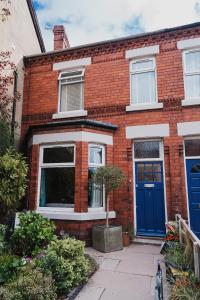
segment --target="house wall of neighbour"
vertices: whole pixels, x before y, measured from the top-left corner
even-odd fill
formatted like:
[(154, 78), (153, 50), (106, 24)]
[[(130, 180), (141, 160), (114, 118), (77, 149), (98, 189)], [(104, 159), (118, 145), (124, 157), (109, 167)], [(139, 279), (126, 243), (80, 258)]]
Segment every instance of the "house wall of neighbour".
[[(185, 98), (184, 91), (183, 70), (182, 51), (177, 48), (177, 41), (191, 38), (200, 37), (200, 26), (193, 28), (179, 30), (169, 33), (162, 33), (114, 43), (108, 45), (104, 44), (84, 49), (73, 50), (43, 57), (37, 57), (27, 60), (25, 82), (22, 129), (22, 142), (30, 125), (42, 124), (53, 121), (52, 114), (57, 113), (58, 99), (58, 71), (53, 71), (53, 63), (88, 57), (92, 57), (92, 63), (85, 68), (84, 97), (84, 108), (89, 114), (83, 118), (110, 123), (118, 126), (117, 130), (111, 133), (108, 129), (106, 134), (113, 136), (113, 145), (107, 145), (107, 164), (113, 164), (119, 166), (126, 175), (126, 181), (120, 189), (114, 192), (110, 209), (116, 211), (116, 218), (112, 219), (112, 223), (127, 225), (127, 220), (133, 227), (134, 221), (134, 209), (135, 203), (134, 194), (133, 159), (132, 147), (134, 140), (126, 137), (126, 126), (151, 125), (169, 124), (169, 136), (160, 137), (164, 145), (165, 184), (167, 215), (168, 219), (173, 219), (176, 213), (181, 213), (183, 217), (187, 218), (186, 184), (183, 147), (184, 137), (178, 135), (176, 123), (200, 121), (200, 106), (183, 106), (181, 101)], [(126, 111), (126, 106), (130, 105), (130, 91), (129, 60), (125, 58), (125, 50), (145, 47), (151, 45), (160, 45), (160, 51), (156, 56), (158, 102), (163, 104), (163, 108), (155, 109), (145, 109), (138, 111)], [(77, 141), (76, 169), (75, 212), (87, 212), (87, 206), (88, 196), (87, 192), (88, 180), (88, 151), (87, 143)], [(29, 191), (29, 209), (36, 209), (38, 174), (39, 145), (32, 145), (30, 186)], [(74, 234), (76, 233), (89, 241), (92, 225), (99, 222), (95, 220), (77, 222), (66, 220), (57, 220), (58, 228), (63, 228)], [(67, 127), (56, 129), (35, 130), (34, 134), (73, 131), (87, 129), (77, 128), (72, 129)], [(87, 130), (100, 133), (105, 131), (89, 128)], [(99, 223), (106, 222), (100, 219)]]
[[(10, 11), (10, 15), (4, 22), (0, 22), (0, 45), (1, 51), (7, 51), (11, 52), (10, 61), (15, 64), (18, 75), (17, 91), (21, 94), (21, 100), (17, 103), (16, 112), (16, 121), (18, 126), (15, 133), (16, 135), (16, 143), (19, 144), (21, 125), (23, 94), (24, 75), (24, 71), (23, 56), (29, 55), (42, 52), (41, 50), (35, 30), (29, 9), (26, 0), (16, 0), (18, 1), (13, 1), (9, 4), (5, 4), (3, 0), (0, 6), (3, 7), (7, 7)], [(9, 89), (9, 93), (13, 96), (13, 85)], [(11, 76), (13, 75), (13, 70), (9, 71)]]

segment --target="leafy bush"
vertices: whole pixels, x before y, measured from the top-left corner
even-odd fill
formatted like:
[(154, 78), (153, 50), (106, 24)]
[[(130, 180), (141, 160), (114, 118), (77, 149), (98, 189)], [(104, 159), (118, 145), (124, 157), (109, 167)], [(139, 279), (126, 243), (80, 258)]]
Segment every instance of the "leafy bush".
[(65, 238), (67, 239), (52, 241), (45, 252), (43, 257), (38, 261), (38, 265), (43, 269), (45, 273), (51, 272), (56, 284), (57, 290), (59, 294), (69, 292), (69, 290), (86, 280), (88, 276), (90, 269), (90, 265), (88, 260), (84, 254), (84, 243), (80, 241), (70, 238)]
[(165, 260), (174, 267), (176, 267), (183, 271), (188, 269), (192, 268), (192, 266), (186, 255), (184, 255), (184, 249), (180, 244), (175, 242), (176, 243), (171, 243), (169, 249), (168, 247), (167, 252), (165, 255)]
[(55, 230), (55, 226), (53, 222), (39, 214), (34, 212), (30, 212), (26, 213), (19, 213), (19, 226), (15, 230), (10, 240), (12, 252), (19, 255), (26, 255), (31, 256), (36, 254), (40, 252), (42, 248), (48, 245), (50, 241), (51, 241), (55, 238), (54, 234)]
[(0, 156), (0, 203), (9, 209), (11, 208), (14, 209), (18, 206), (21, 199), (25, 194), (26, 184), (26, 180), (28, 169), (27, 165), (22, 155), (11, 150), (9, 150), (2, 156)]
[(172, 288), (170, 299), (171, 300), (199, 300), (200, 298), (200, 286), (197, 285), (195, 281), (195, 280), (192, 279), (187, 277), (183, 277), (176, 280)]
[(57, 299), (54, 282), (51, 275), (44, 275), (41, 271), (37, 269), (25, 268), (19, 275), (16, 279), (12, 281), (0, 288), (0, 299), (3, 300), (55, 300)]
[(23, 265), (23, 260), (18, 257), (8, 254), (4, 254), (0, 256), (0, 285), (9, 281), (13, 278), (17, 276), (17, 274), (22, 267)]
[(0, 134), (1, 132), (0, 137), (0, 155), (3, 155), (6, 151), (11, 145), (11, 141), (10, 130), (8, 125), (4, 120), (0, 118)]

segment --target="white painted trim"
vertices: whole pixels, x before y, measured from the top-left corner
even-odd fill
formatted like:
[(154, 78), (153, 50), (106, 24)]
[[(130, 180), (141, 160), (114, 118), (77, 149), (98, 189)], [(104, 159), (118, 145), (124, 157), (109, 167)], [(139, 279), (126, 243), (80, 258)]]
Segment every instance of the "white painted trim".
[[(48, 210), (48, 208), (45, 210), (37, 209), (37, 211), (35, 212), (39, 213), (45, 217), (56, 220), (67, 220), (80, 221), (95, 220), (106, 219), (106, 212), (104, 211), (97, 211), (81, 213), (74, 212), (70, 212), (67, 210), (57, 211), (55, 207), (54, 210), (55, 211)], [(116, 212), (114, 211), (110, 211), (109, 214), (109, 219), (116, 218)]]
[(196, 47), (200, 47), (200, 38), (193, 38), (195, 39), (190, 39), (178, 41), (177, 44), (177, 48), (182, 50), (194, 48)]
[(192, 99), (188, 100), (189, 99), (182, 100), (182, 106), (189, 106), (196, 105), (200, 105), (200, 98), (196, 99)]
[(129, 106), (126, 106), (126, 110), (127, 112), (134, 111), (154, 109), (159, 109), (163, 108), (163, 103), (148, 103), (146, 104), (133, 104)]
[(169, 136), (169, 124), (155, 124), (153, 125), (146, 125), (134, 126), (130, 126), (126, 127), (126, 137), (127, 139), (146, 138), (156, 138)]
[(186, 198), (187, 210), (188, 222), (190, 228), (190, 216), (189, 203), (188, 188), (187, 172), (186, 165), (186, 159), (187, 159), (185, 155), (185, 142), (183, 142), (183, 150), (184, 166), (185, 180), (185, 184)]
[(42, 144), (53, 143), (72, 142), (76, 142), (80, 141), (85, 142), (99, 143), (102, 144), (113, 145), (113, 137), (110, 135), (96, 133), (83, 131), (76, 131), (72, 132), (54, 133), (45, 134), (41, 134), (35, 135), (33, 137), (32, 144)]
[(61, 112), (54, 114), (53, 114), (52, 118), (55, 119), (70, 118), (72, 117), (87, 116), (88, 113), (87, 110), (79, 110), (77, 111), (71, 111), (65, 112)]
[[(134, 213), (134, 229), (135, 235), (137, 232), (137, 222), (136, 197), (136, 180), (135, 167), (135, 163), (141, 161), (155, 161), (162, 162), (163, 170), (163, 180), (164, 194), (164, 198), (165, 216), (165, 221), (167, 224), (168, 220), (167, 202), (166, 189), (166, 184), (165, 169), (164, 150), (163, 140), (162, 142), (160, 139), (160, 147), (159, 145), (160, 151), (160, 158), (154, 159), (135, 159), (134, 156), (134, 143), (132, 144), (132, 148), (133, 166), (133, 191), (134, 203), (133, 207)], [(151, 141), (148, 139), (146, 139), (146, 141)]]
[(151, 55), (155, 55), (159, 53), (159, 45), (155, 45), (153, 46), (145, 47), (133, 49), (127, 50), (125, 52), (125, 57), (126, 59), (130, 59), (134, 58), (147, 56)]
[(72, 68), (83, 67), (91, 64), (92, 62), (92, 61), (91, 57), (87, 57), (85, 58), (78, 59), (74, 60), (64, 61), (58, 63), (54, 63), (53, 65), (53, 69), (54, 71), (59, 70), (63, 70)]
[(200, 121), (196, 121), (198, 122), (191, 122), (177, 123), (177, 128), (179, 137), (180, 136), (197, 135), (199, 135), (200, 131)]

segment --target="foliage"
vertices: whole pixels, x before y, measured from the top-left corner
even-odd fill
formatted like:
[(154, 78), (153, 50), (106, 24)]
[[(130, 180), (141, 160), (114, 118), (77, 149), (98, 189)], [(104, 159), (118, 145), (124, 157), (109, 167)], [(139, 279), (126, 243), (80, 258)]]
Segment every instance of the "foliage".
[(1, 132), (0, 137), (0, 155), (3, 155), (6, 151), (11, 145), (11, 141), (10, 130), (8, 124), (4, 120), (0, 118), (0, 134)]
[(198, 285), (197, 284), (194, 279), (186, 277), (177, 278), (172, 288), (170, 299), (171, 300), (199, 300), (200, 298), (200, 286)]
[(14, 209), (18, 206), (21, 199), (25, 194), (26, 184), (26, 180), (28, 169), (27, 165), (22, 155), (11, 150), (8, 150), (4, 155), (0, 157), (0, 203), (4, 205), (5, 207)]
[(0, 117), (5, 120), (9, 121), (10, 119), (11, 114), (12, 110), (12, 105), (14, 101), (19, 102), (21, 96), (19, 92), (14, 95), (10, 93), (10, 88), (12, 87), (13, 83), (13, 73), (16, 67), (15, 64), (10, 61), (11, 53), (12, 52), (6, 51), (7, 52), (0, 51), (0, 102)]
[(38, 260), (38, 266), (42, 268), (47, 275), (50, 271), (51, 272), (56, 284), (57, 290), (59, 294), (68, 292), (74, 287), (83, 282), (87, 279), (90, 269), (90, 265), (88, 260), (84, 254), (84, 243), (80, 241), (70, 238), (65, 238), (67, 239), (52, 241), (45, 252), (43, 257)]
[(104, 186), (107, 194), (108, 194), (112, 191), (120, 187), (122, 183), (125, 179), (125, 177), (121, 169), (116, 166), (102, 166), (104, 167), (99, 167), (93, 176), (94, 183), (98, 185)]
[(0, 224), (0, 255), (4, 253), (7, 249), (7, 244), (5, 240), (7, 230), (8, 230), (6, 225)]
[(20, 255), (27, 255), (29, 256), (34, 255), (41, 251), (42, 248), (48, 245), (50, 241), (51, 241), (55, 238), (54, 234), (55, 230), (55, 226), (53, 222), (39, 214), (34, 212), (30, 212), (26, 213), (19, 213), (19, 226), (15, 230), (11, 238), (11, 246), (13, 253)]
[(178, 241), (179, 239), (179, 233), (178, 222), (172, 221), (170, 222), (169, 222), (166, 224), (167, 232), (165, 239), (167, 241)]
[(102, 185), (105, 189), (106, 195), (106, 227), (110, 226), (109, 225), (109, 193), (120, 187), (125, 179), (125, 177), (121, 169), (116, 166), (102, 166), (97, 169), (92, 178), (93, 181), (97, 186), (102, 187)]
[(176, 267), (181, 270), (183, 271), (188, 269), (192, 268), (192, 266), (189, 261), (187, 256), (185, 255), (184, 254), (184, 249), (179, 243), (175, 242), (176, 243), (171, 243), (171, 245), (168, 249), (165, 255), (165, 260), (174, 267)]
[(0, 299), (3, 300), (55, 300), (57, 299), (54, 282), (50, 274), (45, 276), (39, 269), (33, 269), (29, 267), (25, 267), (20, 273), (18, 277), (7, 284), (0, 288)]
[(5, 283), (9, 281), (17, 276), (17, 274), (22, 267), (23, 266), (23, 262), (21, 258), (14, 256), (10, 254), (4, 254), (0, 256), (0, 284)]

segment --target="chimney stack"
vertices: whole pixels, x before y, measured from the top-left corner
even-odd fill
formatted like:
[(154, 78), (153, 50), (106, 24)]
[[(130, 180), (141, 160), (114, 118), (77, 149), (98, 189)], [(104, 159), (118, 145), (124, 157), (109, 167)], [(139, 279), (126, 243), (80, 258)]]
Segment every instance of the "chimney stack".
[(54, 37), (54, 50), (60, 50), (70, 48), (70, 46), (67, 35), (66, 35), (64, 26), (62, 25), (55, 25), (53, 29)]

